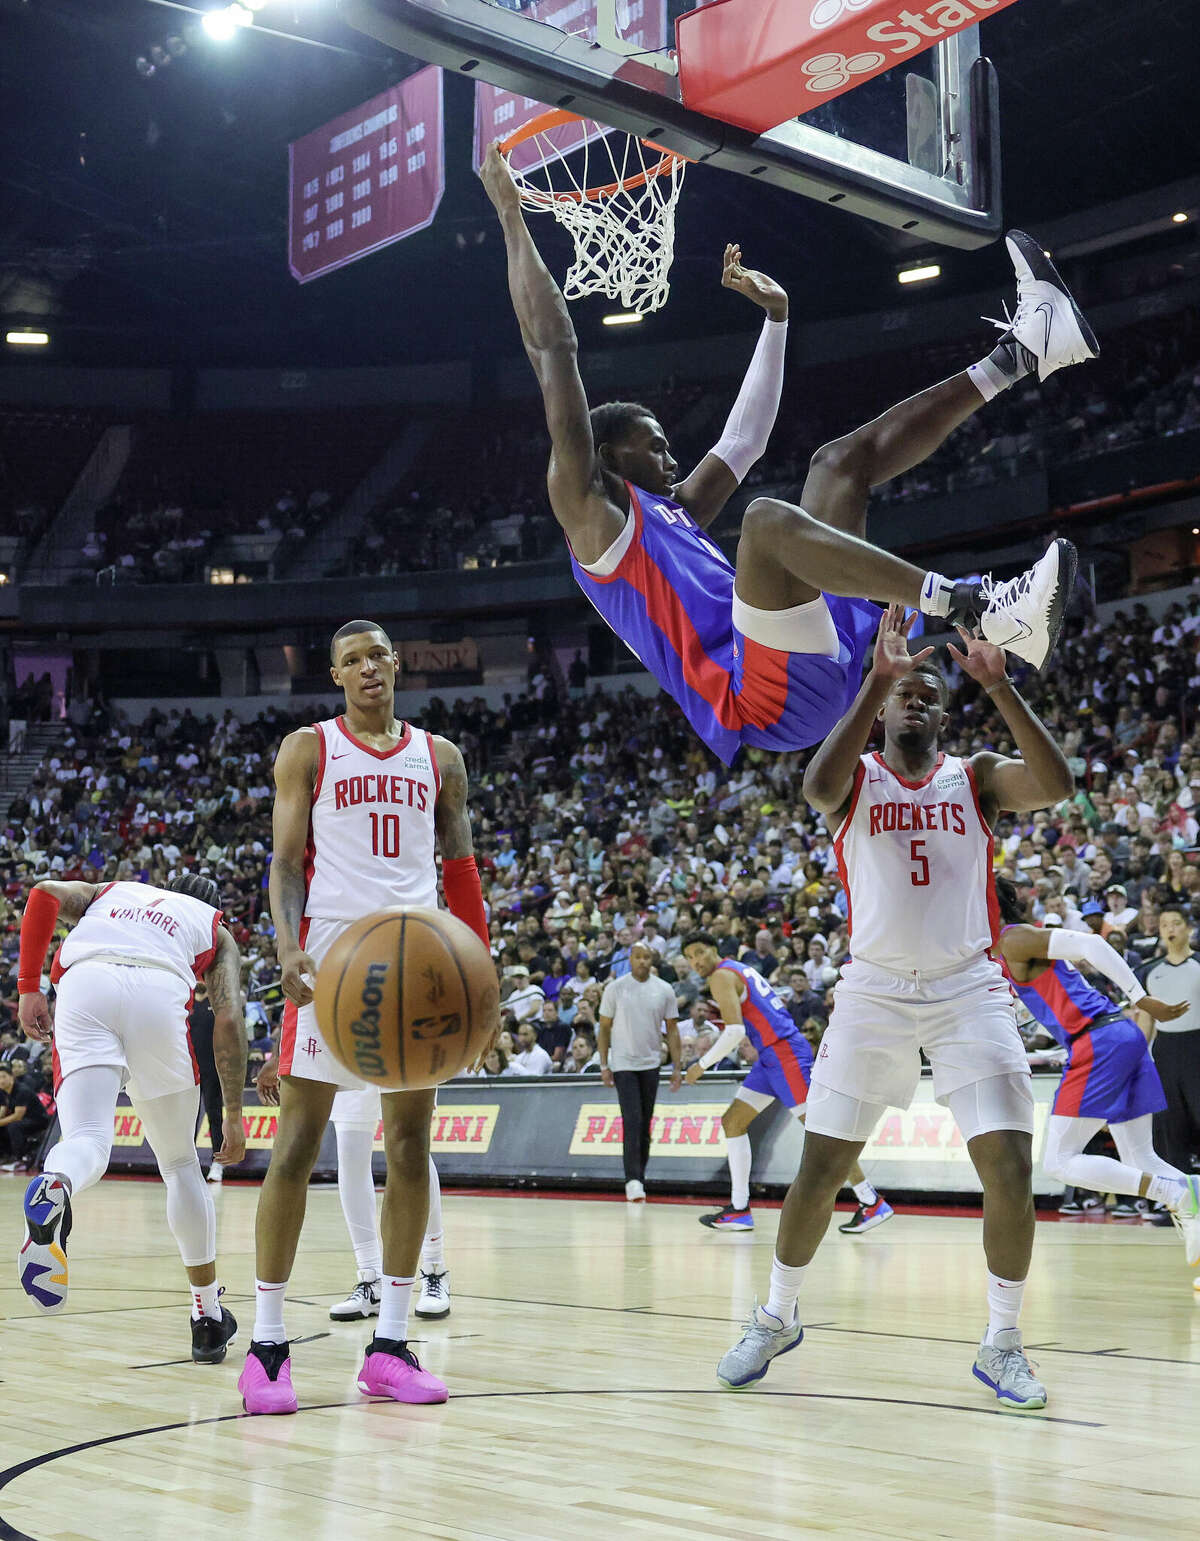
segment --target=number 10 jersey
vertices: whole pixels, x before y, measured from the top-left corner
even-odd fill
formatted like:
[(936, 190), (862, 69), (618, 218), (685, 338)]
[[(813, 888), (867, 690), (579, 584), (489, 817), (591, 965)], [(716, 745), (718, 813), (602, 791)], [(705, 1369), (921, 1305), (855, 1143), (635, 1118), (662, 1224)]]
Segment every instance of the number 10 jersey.
[(917, 783), (902, 778), (878, 752), (862, 756), (855, 774), (849, 810), (835, 836), (834, 847), (848, 902), (852, 958), (900, 974), (940, 974), (968, 964), (991, 948), (999, 936), (999, 914), (993, 875), (993, 836), (981, 809), (973, 769), (964, 759), (940, 754), (930, 775)]
[(306, 917), (352, 920), (396, 904), (437, 908), (437, 878), (435, 862), (435, 808), (441, 782), (431, 734), (404, 723), (401, 741), (390, 751), (378, 751), (357, 740), (340, 717), (315, 724), (320, 747), (306, 855)]

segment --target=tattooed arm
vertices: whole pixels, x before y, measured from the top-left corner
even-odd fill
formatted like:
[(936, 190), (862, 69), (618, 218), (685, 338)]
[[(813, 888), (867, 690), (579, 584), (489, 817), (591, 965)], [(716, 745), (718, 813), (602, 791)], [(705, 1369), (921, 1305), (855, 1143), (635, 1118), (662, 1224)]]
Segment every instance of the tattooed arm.
[(221, 1147), (215, 1148), (215, 1131), (209, 1131), (214, 1147), (214, 1159), (221, 1165), (236, 1165), (244, 1156), (245, 1140), (241, 1109), (247, 1062), (247, 1044), (241, 980), (241, 960), (239, 950), (230, 933), (222, 927), (219, 931), (216, 959), (205, 974), (205, 983), (214, 1015), (213, 1054), (222, 1092), (224, 1115)]
[(303, 950), (299, 938), (306, 899), (304, 865), (318, 757), (318, 739), (314, 729), (301, 729), (284, 738), (277, 755), (274, 769), (276, 792), (273, 810), (273, 852), (269, 876), (270, 911), (276, 934), (276, 948), (285, 996), (299, 1007), (314, 999), (310, 982), (317, 972), (314, 960)]

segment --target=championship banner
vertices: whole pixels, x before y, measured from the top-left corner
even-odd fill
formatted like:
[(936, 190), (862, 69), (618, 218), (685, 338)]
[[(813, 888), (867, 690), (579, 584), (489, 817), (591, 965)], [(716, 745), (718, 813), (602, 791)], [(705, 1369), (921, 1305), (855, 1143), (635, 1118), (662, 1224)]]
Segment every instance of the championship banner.
[[(492, 141), (505, 138), (548, 109), (547, 104), (477, 80), (475, 103), (473, 166), (477, 172)], [(617, 9), (617, 31), (625, 41), (647, 51), (660, 51), (667, 47), (668, 25), (666, 0), (632, 0)], [(598, 23), (598, 0), (537, 0), (531, 5), (522, 7), (524, 15), (569, 34), (596, 39)], [(609, 131), (592, 119), (580, 119), (549, 131), (544, 137), (562, 156), (578, 149)], [(514, 148), (511, 163), (515, 170), (526, 171), (540, 167), (547, 159), (530, 140)]]
[(445, 187), (442, 69), (430, 66), (289, 145), (289, 269), (298, 282), (305, 283), (429, 226), (437, 212)]
[[(449, 1184), (530, 1183), (557, 1187), (623, 1185), (622, 1122), (616, 1096), (593, 1075), (575, 1078), (465, 1080), (442, 1085), (431, 1121), (431, 1145), (442, 1179)], [(910, 1109), (888, 1111), (863, 1149), (862, 1160), (869, 1177), (885, 1190), (917, 1194), (980, 1193), (980, 1185), (952, 1116), (933, 1100), (932, 1077), (924, 1076)], [(679, 1192), (723, 1190), (729, 1179), (721, 1117), (741, 1082), (737, 1074), (712, 1073), (674, 1095), (662, 1080), (653, 1122), (648, 1181), (672, 1184)], [(775, 1103), (751, 1124), (752, 1183), (782, 1192), (795, 1176), (803, 1150), (803, 1125)], [(260, 1106), (251, 1089), (243, 1113), (248, 1153), (231, 1177), (261, 1178), (268, 1165), (279, 1109)], [(153, 1172), (155, 1163), (136, 1112), (124, 1097), (114, 1116), (112, 1171)], [(1063, 1185), (1046, 1177), (1040, 1165), (1047, 1120), (1059, 1080), (1058, 1075), (1035, 1075), (1034, 1192), (1060, 1194)], [(321, 1180), (336, 1177), (336, 1140), (328, 1126), (313, 1175)], [(381, 1126), (376, 1132), (373, 1166), (377, 1181), (385, 1174)], [(210, 1143), (205, 1122), (196, 1141), (207, 1164)], [(46, 1144), (58, 1136), (53, 1125)]]

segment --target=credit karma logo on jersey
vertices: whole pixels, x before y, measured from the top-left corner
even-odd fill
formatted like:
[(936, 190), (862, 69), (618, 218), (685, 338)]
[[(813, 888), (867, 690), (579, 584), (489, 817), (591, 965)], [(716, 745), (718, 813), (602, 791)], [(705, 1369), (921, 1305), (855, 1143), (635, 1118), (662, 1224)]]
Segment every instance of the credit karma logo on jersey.
[[(671, 1113), (654, 1115), (651, 1122), (651, 1154), (671, 1158), (722, 1158), (726, 1152), (721, 1120), (723, 1108), (715, 1103), (673, 1106)], [(582, 1156), (611, 1157), (615, 1149), (619, 1151), (623, 1140), (623, 1120), (610, 1104), (585, 1104), (579, 1107), (568, 1154)]]
[(820, 47), (800, 64), (807, 92), (820, 96), (834, 95), (865, 78), (891, 67), (895, 60), (928, 49), (940, 41), (1013, 4), (1016, 0), (935, 0), (896, 11), (894, 0), (816, 0), (809, 13), (813, 48)]

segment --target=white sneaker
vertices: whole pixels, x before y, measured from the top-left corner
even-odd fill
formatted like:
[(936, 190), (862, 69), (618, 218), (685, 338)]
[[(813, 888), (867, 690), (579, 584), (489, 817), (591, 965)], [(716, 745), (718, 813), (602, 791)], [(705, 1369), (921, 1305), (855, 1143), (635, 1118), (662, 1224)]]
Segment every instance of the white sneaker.
[(631, 1203), (645, 1202), (646, 1193), (642, 1182), (635, 1179), (625, 1182), (625, 1193), (627, 1201)]
[(215, 1161), (210, 1167), (207, 1177), (207, 1181), (212, 1184), (220, 1185), (223, 1181), (224, 1167)]
[(421, 1271), (421, 1289), (414, 1313), (419, 1317), (427, 1319), (444, 1318), (450, 1314), (451, 1304), (447, 1270), (443, 1268), (439, 1270)]
[(1171, 1212), (1173, 1221), (1184, 1241), (1187, 1264), (1193, 1266), (1200, 1261), (1200, 1178), (1193, 1175), (1186, 1178), (1185, 1192), (1179, 1203)]
[(1029, 356), (1025, 360), (1032, 372), (1035, 367), (1040, 382), (1060, 368), (1097, 358), (1100, 350), (1096, 336), (1040, 244), (1024, 232), (1013, 230), (1008, 233), (1005, 242), (1017, 276), (1017, 306), (1015, 314), (1002, 320), (992, 321), (1006, 337), (1011, 337)]
[(357, 1286), (345, 1300), (331, 1307), (329, 1313), (331, 1319), (337, 1321), (348, 1321), (363, 1320), (379, 1315), (381, 1290), (377, 1273), (369, 1270), (359, 1270)]
[(1060, 538), (1052, 542), (1045, 554), (1032, 568), (1010, 580), (998, 583), (986, 574), (979, 584), (986, 604), (980, 615), (980, 628), (986, 640), (1015, 654), (1038, 669), (1043, 669), (1058, 640), (1068, 602), (1074, 588), (1078, 553), (1071, 542)]

